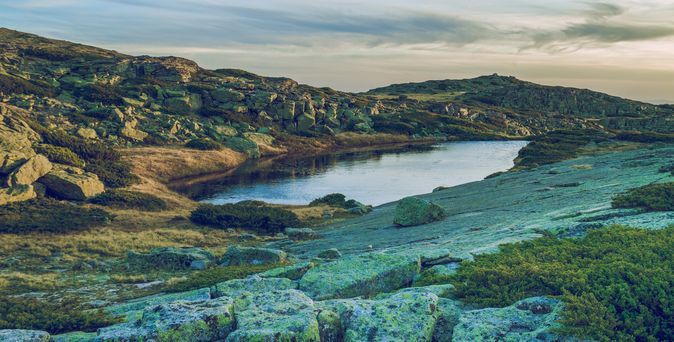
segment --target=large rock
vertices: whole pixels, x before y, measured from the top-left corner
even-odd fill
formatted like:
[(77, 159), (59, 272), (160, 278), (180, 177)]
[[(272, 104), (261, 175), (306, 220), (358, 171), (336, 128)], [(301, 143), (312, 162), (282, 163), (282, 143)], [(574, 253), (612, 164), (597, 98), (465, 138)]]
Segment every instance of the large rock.
[(120, 129), (120, 135), (129, 139), (137, 141), (143, 141), (149, 134), (140, 130), (136, 129), (130, 122), (125, 122), (124, 126)]
[(359, 296), (373, 296), (379, 293), (392, 291), (410, 284), (421, 268), (419, 258), (378, 253), (369, 253), (360, 255), (348, 256), (332, 262), (326, 263), (310, 269), (300, 280), (300, 289), (315, 299), (349, 298)]
[(429, 201), (415, 197), (408, 197), (399, 201), (395, 209), (394, 222), (396, 225), (403, 226), (412, 226), (424, 224), (440, 220), (445, 217), (445, 212), (443, 208)]
[(62, 199), (73, 200), (84, 200), (88, 198), (99, 194), (105, 191), (104, 185), (95, 174), (87, 172), (81, 169), (69, 166), (54, 164), (54, 168), (48, 173), (40, 179), (40, 182), (46, 186), (50, 194)]
[(211, 287), (210, 290), (211, 297), (216, 298), (223, 296), (235, 298), (248, 293), (262, 293), (276, 290), (297, 289), (297, 283), (285, 278), (265, 278), (255, 275), (244, 279), (235, 279), (219, 283)]
[(48, 173), (52, 168), (51, 162), (44, 156), (39, 154), (32, 157), (9, 174), (7, 182), (8, 186), (23, 185), (28, 185), (32, 184), (40, 178)]
[(9, 203), (26, 201), (38, 197), (32, 185), (18, 185), (13, 187), (5, 188), (0, 188), (0, 205), (4, 205)]
[(235, 327), (233, 299), (226, 297), (199, 302), (179, 301), (146, 307), (140, 320), (116, 325), (100, 329), (95, 341), (143, 341), (148, 340), (171, 341), (212, 341), (225, 339)]
[(0, 115), (0, 174), (8, 174), (19, 165), (28, 159), (34, 156), (35, 152), (32, 148), (32, 141), (38, 139), (38, 135), (23, 122), (15, 119), (4, 117)]
[(50, 334), (44, 331), (33, 330), (13, 329), (4, 329), (0, 331), (0, 341), (7, 342), (47, 342), (51, 341)]
[(236, 151), (244, 153), (252, 158), (260, 158), (261, 154), (259, 147), (256, 143), (250, 140), (244, 138), (238, 137), (229, 137), (224, 141), (224, 145), (229, 148)]
[(464, 312), (460, 317), (458, 323), (454, 328), (452, 341), (556, 341), (562, 340), (551, 332), (560, 326), (557, 320), (562, 309), (561, 301), (544, 297), (533, 297), (518, 302), (510, 306), (502, 308), (489, 308)]
[(117, 304), (105, 307), (104, 311), (112, 315), (124, 317), (129, 321), (140, 319), (143, 311), (146, 307), (172, 303), (177, 301), (200, 302), (207, 300), (211, 298), (209, 288), (202, 288), (184, 292), (172, 293), (168, 294), (148, 296), (134, 299), (127, 302)]
[(127, 255), (127, 261), (131, 267), (141, 269), (165, 269), (172, 270), (195, 269), (204, 269), (214, 263), (216, 258), (213, 254), (206, 250), (196, 247), (188, 248), (163, 247), (153, 249), (148, 253), (141, 253), (129, 252)]
[(226, 342), (273, 341), (320, 342), (319, 328), (313, 301), (299, 290), (281, 290), (262, 293), (256, 293), (237, 302), (237, 329), (227, 337)]
[(231, 246), (222, 257), (221, 265), (224, 266), (249, 265), (258, 265), (274, 263), (280, 263), (285, 262), (287, 258), (287, 254), (283, 251), (275, 249), (252, 247), (247, 247)]

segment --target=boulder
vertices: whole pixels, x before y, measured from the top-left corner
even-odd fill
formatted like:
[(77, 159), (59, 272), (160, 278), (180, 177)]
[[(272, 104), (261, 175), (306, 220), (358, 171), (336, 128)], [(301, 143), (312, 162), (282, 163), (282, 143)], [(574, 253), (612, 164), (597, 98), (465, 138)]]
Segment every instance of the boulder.
[(306, 113), (303, 113), (296, 117), (297, 123), (297, 127), (298, 131), (306, 131), (312, 129), (315, 125), (315, 120), (314, 116), (312, 116)]
[(127, 302), (112, 305), (104, 308), (104, 311), (112, 315), (117, 316), (125, 317), (128, 321), (140, 319), (143, 311), (146, 307), (172, 303), (177, 301), (188, 302), (201, 302), (211, 298), (209, 288), (202, 288), (189, 291), (159, 295), (148, 296), (134, 299)]
[(229, 148), (236, 151), (244, 153), (252, 158), (259, 158), (261, 154), (260, 155), (260, 150), (258, 145), (254, 142), (244, 138), (238, 137), (229, 137), (224, 141), (224, 145)]
[(231, 246), (222, 257), (221, 266), (252, 265), (258, 265), (274, 263), (280, 263), (285, 262), (287, 258), (287, 254), (280, 250), (265, 248)]
[(319, 258), (333, 260), (338, 259), (342, 256), (341, 252), (337, 249), (335, 248), (331, 248), (318, 253), (317, 256)]
[(256, 293), (246, 297), (237, 303), (237, 329), (227, 337), (226, 342), (271, 341), (294, 341), (303, 342), (320, 341), (319, 327), (315, 311), (314, 302), (302, 292), (295, 290), (280, 290), (263, 293)]
[(198, 302), (180, 301), (146, 307), (143, 311), (140, 320), (116, 325), (100, 329), (95, 341), (138, 341), (149, 340), (172, 341), (212, 341), (225, 339), (235, 327), (233, 298), (222, 297), (217, 299)]
[(40, 182), (46, 186), (49, 193), (61, 199), (74, 200), (84, 200), (88, 198), (99, 194), (105, 191), (104, 185), (95, 174), (87, 172), (79, 168), (58, 164), (54, 164), (54, 168), (48, 173), (40, 179)]
[(454, 328), (452, 341), (461, 341), (555, 341), (562, 340), (551, 332), (561, 326), (556, 322), (562, 309), (562, 304), (559, 300), (543, 297), (533, 297), (518, 302), (510, 306), (502, 308), (488, 308), (463, 312)]
[(445, 217), (445, 212), (443, 208), (429, 201), (415, 197), (408, 197), (399, 201), (396, 207), (393, 222), (399, 226), (412, 226), (424, 224), (440, 220)]
[(287, 278), (293, 280), (297, 280), (301, 278), (307, 271), (316, 265), (312, 262), (301, 262), (291, 265), (272, 269), (259, 274), (257, 274), (261, 277), (266, 278)]
[(202, 248), (194, 247), (188, 248), (166, 247), (152, 249), (149, 253), (142, 253), (128, 252), (127, 257), (128, 264), (132, 267), (139, 269), (159, 269), (172, 270), (195, 269), (204, 269), (214, 263), (216, 258), (213, 254)]
[(135, 128), (134, 125), (129, 122), (125, 122), (123, 127), (120, 130), (119, 134), (122, 136), (132, 140), (139, 141), (143, 141), (149, 134)]
[(316, 239), (320, 238), (320, 234), (310, 228), (286, 228), (285, 233), (288, 237), (290, 239), (294, 241), (309, 240)]
[(220, 88), (210, 92), (211, 97), (215, 100), (223, 103), (234, 102), (239, 102), (245, 100), (245, 95), (238, 91), (230, 89), (224, 88)]
[(32, 185), (17, 185), (12, 187), (6, 188), (0, 188), (0, 205), (3, 205), (14, 202), (20, 202), (30, 200), (38, 197)]
[(39, 154), (32, 157), (9, 174), (7, 181), (8, 186), (23, 185), (31, 185), (41, 177), (47, 174), (52, 168), (51, 162), (44, 156)]
[(97, 133), (94, 129), (81, 127), (76, 131), (77, 135), (83, 138), (90, 139), (97, 139), (98, 137)]
[(245, 279), (236, 279), (218, 283), (210, 288), (210, 293), (212, 298), (217, 298), (223, 296), (227, 296), (233, 298), (237, 298), (242, 295), (245, 295), (249, 293), (263, 293), (277, 290), (296, 289), (298, 284), (286, 278), (263, 278), (257, 275), (254, 275)]
[(35, 152), (32, 148), (32, 140), (38, 140), (38, 135), (23, 122), (9, 118), (0, 117), (0, 174), (8, 174), (19, 165), (28, 159), (34, 156)]
[(312, 268), (300, 279), (299, 288), (313, 298), (320, 300), (336, 298), (348, 298), (360, 296), (370, 297), (380, 293), (392, 291), (410, 284), (418, 273), (420, 269), (420, 262), (418, 258), (380, 253), (367, 253), (359, 255), (348, 256)]
[(13, 329), (2, 329), (0, 332), (0, 341), (7, 342), (47, 342), (51, 341), (50, 334), (44, 331), (33, 330)]

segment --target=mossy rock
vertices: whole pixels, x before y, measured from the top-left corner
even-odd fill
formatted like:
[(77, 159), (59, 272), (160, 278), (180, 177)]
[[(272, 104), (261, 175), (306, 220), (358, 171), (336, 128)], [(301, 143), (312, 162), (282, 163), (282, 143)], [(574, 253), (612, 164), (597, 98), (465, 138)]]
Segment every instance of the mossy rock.
[(421, 198), (413, 197), (407, 197), (398, 202), (396, 208), (393, 222), (397, 225), (402, 227), (420, 225), (440, 220), (446, 216), (444, 209), (438, 205)]
[(244, 153), (252, 158), (259, 158), (261, 154), (258, 145), (254, 142), (244, 138), (238, 137), (228, 137), (224, 142), (224, 146), (236, 151)]

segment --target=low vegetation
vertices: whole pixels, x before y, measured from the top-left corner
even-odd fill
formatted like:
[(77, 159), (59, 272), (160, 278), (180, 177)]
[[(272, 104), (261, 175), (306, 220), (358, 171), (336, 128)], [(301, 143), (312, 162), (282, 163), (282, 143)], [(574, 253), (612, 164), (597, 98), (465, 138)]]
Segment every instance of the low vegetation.
[(293, 212), (281, 208), (239, 204), (229, 204), (219, 205), (203, 204), (191, 213), (190, 219), (196, 223), (221, 228), (236, 228), (251, 229), (263, 233), (271, 234), (282, 232), (284, 228), (299, 225), (298, 217)]
[(191, 273), (185, 278), (172, 281), (162, 290), (168, 292), (178, 292), (187, 291), (214, 285), (218, 283), (234, 279), (241, 279), (253, 274), (259, 273), (284, 265), (278, 264), (264, 264), (262, 265), (245, 265), (237, 266), (217, 267)]
[(79, 304), (71, 300), (66, 300), (59, 303), (50, 303), (34, 298), (18, 298), (5, 296), (0, 298), (0, 329), (20, 329), (43, 330), (53, 334), (63, 333), (73, 331), (79, 331), (92, 332), (101, 327), (108, 326), (117, 323), (119, 319), (116, 319), (99, 310), (83, 310)]
[(86, 230), (90, 228), (102, 225), (106, 223), (111, 219), (111, 215), (104, 210), (73, 205), (67, 202), (62, 202), (46, 198), (42, 199), (10, 204), (4, 206), (0, 206), (0, 233), (20, 233), (43, 232), (61, 233)]
[(222, 145), (215, 141), (208, 139), (203, 138), (201, 139), (193, 139), (189, 141), (185, 144), (185, 147), (194, 149), (203, 150), (215, 150), (222, 149)]
[(113, 189), (105, 192), (94, 197), (89, 200), (92, 203), (100, 205), (107, 206), (119, 209), (134, 209), (144, 211), (159, 211), (164, 210), (168, 207), (166, 201), (153, 195), (139, 192), (124, 190)]
[(626, 141), (646, 143), (667, 142), (674, 142), (674, 134), (668, 133), (649, 132), (631, 131), (627, 131), (618, 133), (615, 138), (621, 140)]
[(36, 152), (45, 156), (52, 162), (73, 166), (81, 168), (85, 166), (85, 162), (76, 154), (71, 150), (69, 148), (65, 147), (56, 146), (48, 144), (40, 144), (35, 147)]
[(623, 194), (620, 194), (614, 197), (612, 201), (612, 206), (615, 208), (642, 208), (651, 211), (674, 211), (674, 182), (669, 183), (655, 184), (651, 184), (630, 190)]
[(626, 341), (630, 340), (647, 341), (665, 340), (674, 335), (674, 272), (674, 227), (661, 230), (645, 230), (616, 226), (590, 231), (586, 237), (578, 239), (563, 239), (547, 236), (535, 240), (501, 246), (499, 253), (476, 256), (474, 262), (463, 262), (453, 280), (456, 296), (466, 302), (482, 306), (506, 306), (527, 297), (544, 295), (559, 296), (565, 303), (562, 320), (564, 333), (603, 341), (616, 340)]
[(333, 193), (311, 201), (309, 205), (312, 206), (326, 205), (341, 208), (348, 209), (356, 207), (360, 205), (358, 202), (352, 199), (347, 200), (344, 194), (338, 193)]
[(605, 132), (587, 129), (585, 130), (562, 130), (550, 132), (543, 136), (534, 138), (530, 143), (519, 151), (518, 156), (515, 160), (515, 168), (524, 168), (553, 163), (573, 158), (577, 156), (581, 148), (592, 142), (600, 142), (608, 140), (608, 136)]

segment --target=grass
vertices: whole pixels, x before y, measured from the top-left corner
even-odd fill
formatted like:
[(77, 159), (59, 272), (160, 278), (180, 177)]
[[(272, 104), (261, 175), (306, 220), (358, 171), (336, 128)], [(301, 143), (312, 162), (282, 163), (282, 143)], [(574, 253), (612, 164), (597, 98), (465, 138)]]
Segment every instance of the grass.
[(620, 194), (614, 197), (612, 201), (612, 207), (617, 208), (642, 208), (651, 211), (674, 211), (674, 182), (669, 183), (653, 184), (647, 185), (630, 190), (623, 194)]
[(114, 190), (109, 190), (90, 199), (89, 202), (100, 205), (107, 206), (119, 209), (134, 209), (144, 211), (161, 211), (167, 209), (167, 203), (162, 199), (150, 194), (139, 192), (124, 190), (112, 189)]
[(62, 233), (86, 230), (94, 227), (103, 225), (111, 220), (111, 215), (105, 211), (100, 209), (89, 208), (73, 205), (69, 203), (44, 198), (30, 201), (9, 204), (4, 206), (0, 206), (0, 233), (24, 233), (41, 232)]
[(549, 235), (535, 240), (501, 246), (500, 253), (477, 255), (474, 261), (464, 261), (452, 281), (455, 286), (455, 295), (463, 301), (481, 306), (506, 306), (524, 298), (543, 295), (559, 296), (566, 304), (562, 314), (563, 333), (604, 341), (619, 340), (655, 341), (667, 339), (674, 335), (674, 239), (674, 227), (658, 230), (645, 230), (616, 226), (590, 231), (586, 237), (578, 239), (560, 239)]
[(286, 266), (282, 264), (266, 264), (262, 265), (247, 265), (237, 266), (217, 267), (191, 273), (184, 278), (174, 279), (162, 290), (168, 292), (178, 292), (187, 291), (214, 285), (218, 283), (234, 279), (241, 279), (253, 274), (260, 273), (277, 267)]

